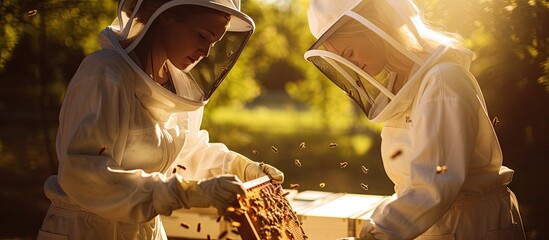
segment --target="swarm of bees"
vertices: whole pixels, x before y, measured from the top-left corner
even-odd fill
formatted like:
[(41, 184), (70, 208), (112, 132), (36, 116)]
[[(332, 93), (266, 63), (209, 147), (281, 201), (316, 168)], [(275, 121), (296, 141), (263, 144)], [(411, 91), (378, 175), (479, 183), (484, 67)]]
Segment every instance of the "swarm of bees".
[[(285, 198), (289, 192), (283, 192), (282, 186), (274, 183), (269, 180), (253, 187), (247, 189), (246, 198), (242, 197), (238, 199), (239, 206), (227, 208), (224, 216), (219, 216), (215, 222), (219, 222), (223, 219), (230, 222), (231, 229), (221, 232), (216, 239), (231, 239), (229, 233), (238, 235), (243, 239), (296, 239), (303, 240), (307, 239), (296, 213), (292, 208), (287, 199)], [(298, 158), (294, 158), (293, 163), (296, 167), (302, 167), (302, 160)], [(290, 183), (289, 188), (296, 191), (301, 185), (297, 183)], [(347, 162), (339, 162), (339, 168), (344, 169), (351, 165)], [(186, 166), (178, 165), (173, 170), (174, 173), (180, 170), (186, 170)], [(366, 183), (360, 183), (360, 187), (365, 191), (368, 191), (369, 187)], [(369, 170), (366, 166), (362, 165), (361, 170), (364, 174), (368, 174)], [(328, 148), (336, 148), (339, 146), (336, 142), (331, 142)], [(270, 146), (272, 153), (278, 153), (279, 149), (275, 146)], [(190, 229), (190, 225), (182, 221), (181, 228)], [(202, 229), (201, 223), (196, 224), (196, 231), (201, 233)], [(299, 149), (306, 149), (306, 143), (302, 141), (299, 145)], [(318, 187), (322, 189), (328, 185), (324, 182), (319, 182)], [(252, 154), (259, 154), (258, 150), (252, 150)], [(402, 151), (398, 151), (393, 157), (400, 155)], [(437, 168), (437, 173), (446, 170)], [(213, 239), (208, 233), (207, 239)], [(261, 161), (260, 165), (265, 164)]]
[[(301, 168), (303, 165), (301, 159), (295, 157), (294, 161), (294, 165)], [(339, 167), (342, 169), (349, 167), (349, 163), (344, 161), (343, 162), (339, 162)], [(335, 148), (339, 147), (339, 144), (335, 142), (330, 142), (328, 146), (330, 147), (328, 148)], [(293, 183), (289, 185), (290, 190), (291, 189), (295, 189), (294, 190), (299, 188), (299, 184), (295, 183)], [(364, 174), (368, 174), (369, 170), (367, 167), (362, 165), (361, 169)], [(299, 149), (305, 149), (306, 147), (306, 142), (304, 141), (299, 144)], [(393, 156), (393, 158), (395, 158), (399, 156), (402, 152), (402, 151), (398, 150)], [(278, 148), (274, 147), (276, 146), (271, 146), (271, 150), (275, 153), (278, 153)], [(325, 182), (322, 182), (318, 185), (321, 189), (327, 186)], [(365, 190), (368, 190), (368, 185), (362, 183), (361, 188)]]

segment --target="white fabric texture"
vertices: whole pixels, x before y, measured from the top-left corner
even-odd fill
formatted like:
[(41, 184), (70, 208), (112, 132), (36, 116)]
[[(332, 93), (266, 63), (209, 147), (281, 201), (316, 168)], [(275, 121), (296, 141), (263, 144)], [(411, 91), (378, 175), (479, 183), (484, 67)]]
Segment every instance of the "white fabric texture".
[[(512, 181), (513, 171), (502, 165), (503, 157), (497, 137), (491, 123), (481, 90), (476, 80), (469, 70), (473, 57), (472, 52), (452, 44), (449, 38), (425, 28), (418, 15), (418, 10), (411, 0), (400, 1), (396, 0), (346, 1), (312, 0), (308, 12), (311, 33), (320, 41), (339, 30), (331, 28), (344, 14), (358, 21), (366, 11), (379, 19), (360, 21), (365, 28), (376, 34), (385, 42), (384, 46), (391, 46), (414, 63), (402, 87), (392, 99), (380, 94), (368, 117), (372, 122), (383, 123), (381, 152), (385, 171), (395, 186), (395, 194), (376, 208), (369, 221), (364, 222), (361, 235), (365, 237), (369, 235), (379, 239), (523, 239), (524, 235), (516, 198), (506, 186)], [(408, 40), (413, 39), (417, 44), (405, 45), (384, 32), (381, 26), (405, 31)], [(416, 62), (411, 56), (422, 59)]]
[(58, 175), (48, 178), (45, 184), (45, 194), (53, 202), (39, 234), (39, 239), (52, 239), (64, 235), (74, 239), (166, 239), (158, 214), (170, 215), (173, 210), (184, 207), (177, 195), (178, 180), (170, 174), (177, 163), (187, 168), (178, 172), (187, 180), (196, 180), (230, 172), (231, 163), (237, 155), (221, 143), (209, 143), (208, 131), (200, 130), (204, 102), (193, 102), (173, 94), (152, 81), (135, 64), (119, 45), (111, 29), (107, 28), (101, 34), (99, 40), (103, 49), (86, 56), (69, 84), (59, 118), (59, 126), (56, 145), (59, 162)]
[[(511, 211), (513, 207), (509, 202), (509, 194), (492, 199), (492, 202), (507, 202), (507, 204), (491, 205), (490, 209), (483, 204), (484, 196), (504, 190), (512, 179), (513, 171), (502, 165), (502, 156), (497, 139), (486, 111), (484, 102), (471, 74), (464, 67), (452, 62), (436, 64), (425, 76), (422, 81), (416, 82), (419, 86), (413, 105), (404, 112), (386, 120), (382, 132), (382, 156), (385, 169), (389, 177), (395, 184), (395, 197), (379, 206), (372, 216), (372, 222), (365, 224), (364, 231), (370, 232), (378, 239), (412, 239), (424, 233), (423, 237), (432, 236), (438, 237), (451, 236), (455, 239), (484, 239), (490, 231), (512, 228), (519, 236), (523, 226), (517, 221), (512, 221)], [(466, 207), (455, 206), (464, 199), (474, 202)], [(447, 171), (437, 173), (437, 166), (446, 167)]]

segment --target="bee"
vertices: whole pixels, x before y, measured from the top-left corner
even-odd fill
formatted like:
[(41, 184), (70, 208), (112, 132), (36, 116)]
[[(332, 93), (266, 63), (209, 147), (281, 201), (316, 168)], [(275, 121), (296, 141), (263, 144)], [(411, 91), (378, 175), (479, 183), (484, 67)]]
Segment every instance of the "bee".
[(220, 222), (222, 218), (222, 216), (218, 216), (216, 220), (216, 222)]
[(295, 165), (299, 167), (303, 166), (302, 165), (299, 159), (295, 159), (294, 162)]
[(173, 168), (172, 173), (173, 174), (175, 174), (177, 172), (177, 168)]
[(102, 146), (99, 151), (98, 155), (102, 155), (107, 149), (107, 147), (106, 146)]
[(278, 149), (274, 146), (271, 146), (271, 150), (275, 153), (278, 153)]
[(211, 237), (208, 233), (207, 236), (207, 240), (211, 240)]
[(200, 232), (201, 230), (201, 223), (198, 223), (197, 226), (197, 232)]
[(306, 147), (305, 142), (301, 142), (299, 146), (301, 149), (307, 148)]
[(38, 10), (34, 9), (36, 10), (31, 10), (27, 12), (27, 14), (30, 18), (31, 17), (37, 14)]
[(341, 162), (339, 163), (340, 167), (340, 168), (344, 168), (347, 167), (348, 163), (346, 162)]
[(351, 89), (350, 88), (347, 92), (348, 95), (352, 98), (354, 98), (354, 95)]
[(368, 174), (369, 169), (364, 166), (361, 166), (362, 171), (364, 174)]
[(436, 173), (438, 174), (443, 173), (447, 171), (447, 166), (443, 165), (445, 166), (437, 166), (436, 169)]
[(333, 143), (333, 142), (329, 144), (330, 148), (334, 148), (338, 147), (338, 144), (337, 143)]
[(299, 188), (299, 184), (290, 184), (290, 189), (295, 189)]
[(181, 221), (180, 226), (184, 228), (189, 229), (189, 225), (187, 223), (183, 222), (182, 223)]
[(186, 167), (182, 165), (179, 165), (178, 163), (177, 167), (182, 169), (185, 170), (186, 170)]
[(499, 121), (498, 117), (494, 117), (492, 121), (492, 125), (494, 126), (498, 124), (499, 122)]
[(257, 155), (258, 153), (258, 151), (256, 150), (252, 150), (252, 153)]
[(291, 192), (286, 192), (281, 195), (284, 197), (285, 197)]
[(218, 237), (218, 239), (221, 239), (226, 236), (228, 232), (226, 231), (224, 231), (220, 233)]
[(239, 222), (233, 221), (232, 223), (231, 221), (231, 226), (234, 227), (240, 227), (241, 225), (241, 223)]
[(400, 150), (396, 151), (392, 156), (391, 154), (391, 159), (395, 159), (396, 158), (402, 154), (402, 150)]
[(366, 190), (367, 192), (368, 189), (368, 185), (363, 183), (360, 184), (360, 185), (362, 189)]
[(226, 211), (229, 212), (235, 212), (236, 210), (236, 208), (229, 206), (231, 207), (227, 207)]
[(325, 187), (325, 183), (323, 182), (319, 184), (320, 189), (321, 188), (324, 188)]

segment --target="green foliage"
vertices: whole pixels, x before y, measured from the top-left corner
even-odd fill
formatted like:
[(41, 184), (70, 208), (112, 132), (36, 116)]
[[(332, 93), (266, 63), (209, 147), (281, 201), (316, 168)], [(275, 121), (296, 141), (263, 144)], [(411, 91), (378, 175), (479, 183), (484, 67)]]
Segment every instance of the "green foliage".
[(19, 5), (19, 1), (13, 1), (3, 0), (0, 5), (0, 25), (0, 71), (2, 71), (6, 62), (11, 58), (11, 54), (19, 39), (20, 33), (19, 26), (23, 24), (21, 16), (23, 13)]

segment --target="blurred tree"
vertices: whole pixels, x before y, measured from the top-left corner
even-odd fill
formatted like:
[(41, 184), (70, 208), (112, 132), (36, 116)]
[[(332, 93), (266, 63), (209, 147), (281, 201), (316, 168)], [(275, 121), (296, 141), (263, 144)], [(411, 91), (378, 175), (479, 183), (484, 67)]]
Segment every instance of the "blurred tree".
[[(235, 67), (240, 69), (232, 71), (217, 93), (212, 98), (207, 109), (213, 109), (217, 106), (233, 102), (237, 99), (239, 104), (247, 102), (258, 96), (262, 92), (266, 94), (273, 93), (286, 93), (297, 100), (306, 103), (312, 110), (320, 112), (326, 129), (330, 129), (330, 123), (337, 121), (343, 121), (349, 125), (355, 122), (355, 110), (352, 102), (346, 97), (344, 93), (332, 84), (325, 77), (303, 58), (303, 54), (314, 41), (313, 37), (309, 32), (305, 13), (309, 2), (308, 0), (281, 0), (277, 1), (257, 0), (243, 1), (243, 10), (253, 18), (256, 24), (256, 31), (241, 56)], [(247, 79), (255, 79), (260, 86), (255, 87), (251, 84), (247, 84)]]
[[(426, 17), (431, 20), (442, 23), (451, 31), (459, 33), (465, 37), (467, 45), (477, 54), (477, 59), (473, 64), (472, 69), (484, 91), (491, 117), (498, 117), (500, 124), (496, 126), (504, 148), (519, 148), (528, 149), (527, 155), (539, 155), (538, 151), (549, 143), (548, 128), (549, 116), (539, 106), (549, 106), (549, 31), (549, 2), (542, 0), (503, 0), (495, 1), (469, 0), (459, 1), (425, 0), (421, 1), (427, 8)], [(528, 161), (521, 161), (523, 165)]]
[[(0, 9), (0, 28), (2, 35), (0, 43), (1, 54), (0, 65), (0, 76), (3, 86), (0, 90), (0, 110), (2, 114), (1, 121), (5, 123), (4, 127), (9, 128), (9, 124), (25, 121), (39, 127), (35, 128), (30, 138), (43, 141), (44, 151), (50, 160), (50, 166), (51, 170), (55, 169), (55, 159), (52, 146), (53, 136), (56, 125), (51, 123), (56, 117), (66, 86), (84, 55), (98, 48), (96, 39), (99, 30), (112, 20), (116, 4), (115, 0), (81, 1), (65, 1), (57, 0), (35, 1), (1, 0)], [(21, 134), (18, 139), (13, 139), (14, 135), (0, 134), (0, 141), (4, 142), (4, 153), (9, 154), (10, 149), (21, 149), (20, 141), (25, 138)], [(13, 138), (9, 142), (6, 138)]]

